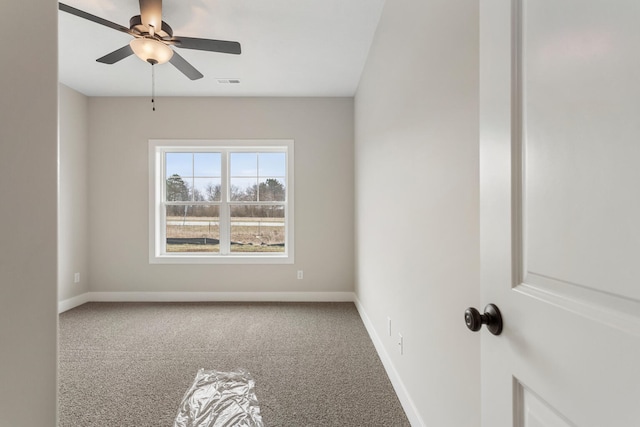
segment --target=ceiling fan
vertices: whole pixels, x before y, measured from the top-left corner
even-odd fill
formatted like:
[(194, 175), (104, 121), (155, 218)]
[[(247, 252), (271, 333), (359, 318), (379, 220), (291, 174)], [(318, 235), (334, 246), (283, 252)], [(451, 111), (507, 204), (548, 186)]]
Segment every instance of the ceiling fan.
[(179, 48), (190, 49), (232, 54), (241, 54), (241, 47), (239, 42), (186, 37), (173, 35), (173, 30), (166, 22), (162, 21), (162, 0), (139, 0), (140, 10), (140, 15), (133, 16), (130, 20), (128, 28), (62, 3), (58, 3), (60, 10), (91, 21), (128, 34), (134, 37), (129, 44), (106, 55), (96, 61), (107, 64), (113, 64), (133, 54), (152, 65), (169, 62), (190, 79), (195, 80), (204, 77), (201, 73), (174, 50), (171, 46)]

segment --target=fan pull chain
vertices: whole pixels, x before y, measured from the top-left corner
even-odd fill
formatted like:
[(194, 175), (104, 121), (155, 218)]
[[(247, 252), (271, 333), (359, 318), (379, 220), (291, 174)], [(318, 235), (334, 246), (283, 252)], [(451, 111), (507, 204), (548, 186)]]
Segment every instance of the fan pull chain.
[(152, 73), (152, 96), (151, 100), (152, 104), (152, 110), (155, 111), (155, 70), (153, 62), (151, 65)]

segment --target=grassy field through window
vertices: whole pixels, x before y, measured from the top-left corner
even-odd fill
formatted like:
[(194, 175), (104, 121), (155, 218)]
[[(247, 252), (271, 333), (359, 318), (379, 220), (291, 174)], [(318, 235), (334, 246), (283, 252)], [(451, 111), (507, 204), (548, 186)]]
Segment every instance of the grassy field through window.
[[(166, 252), (171, 253), (182, 252), (180, 253), (199, 252), (218, 253), (220, 249), (220, 242), (219, 217), (183, 216), (167, 216), (166, 223), (166, 235), (167, 241)], [(231, 221), (231, 239), (230, 252), (235, 253), (285, 253), (285, 235), (284, 218), (233, 217)]]

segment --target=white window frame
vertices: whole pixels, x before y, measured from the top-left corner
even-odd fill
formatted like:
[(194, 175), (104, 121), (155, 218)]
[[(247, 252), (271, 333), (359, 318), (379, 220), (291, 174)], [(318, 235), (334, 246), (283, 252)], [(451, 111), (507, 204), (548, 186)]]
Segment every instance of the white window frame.
[[(294, 259), (294, 140), (149, 140), (149, 263), (154, 264), (294, 264)], [(228, 154), (232, 152), (286, 152), (286, 173), (285, 184), (286, 194), (284, 206), (285, 212), (285, 253), (279, 253), (180, 253), (166, 253), (166, 210), (163, 201), (163, 193), (166, 189), (165, 180), (165, 152), (201, 152), (222, 151), (222, 197), (220, 213), (220, 234), (228, 233), (222, 222), (229, 224), (228, 209), (222, 209), (229, 206), (228, 193), (229, 165)]]

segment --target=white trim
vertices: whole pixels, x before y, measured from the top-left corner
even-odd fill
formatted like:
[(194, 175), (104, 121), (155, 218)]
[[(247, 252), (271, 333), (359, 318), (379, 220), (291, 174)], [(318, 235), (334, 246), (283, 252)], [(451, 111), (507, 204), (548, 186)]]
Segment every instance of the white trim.
[(90, 301), (90, 293), (84, 293), (74, 297), (64, 300), (58, 302), (58, 314), (62, 313), (69, 310), (84, 304)]
[[(149, 264), (291, 264), (295, 263), (294, 252), (294, 204), (294, 146), (294, 139), (220, 140), (170, 140), (150, 139), (149, 147)], [(287, 195), (285, 201), (277, 204), (285, 207), (285, 253), (229, 253), (229, 232), (220, 226), (220, 254), (198, 253), (165, 253), (164, 246), (165, 238), (163, 225), (165, 221), (162, 203), (165, 186), (160, 184), (164, 175), (164, 150), (175, 150), (189, 152), (197, 152), (210, 149), (221, 150), (222, 155), (221, 178), (223, 185), (222, 199), (220, 205), (220, 221), (229, 224), (227, 208), (232, 204), (225, 195), (225, 187), (229, 184), (228, 157), (229, 152), (257, 151), (262, 152), (284, 152), (286, 156), (285, 186)]]
[(318, 302), (354, 302), (354, 296), (353, 292), (89, 292), (58, 302), (58, 310), (59, 314), (89, 302), (209, 302)]
[(215, 256), (207, 255), (203, 255), (196, 253), (177, 253), (168, 255), (158, 255), (154, 257), (151, 253), (149, 264), (223, 264), (227, 265), (240, 264), (250, 264), (254, 265), (265, 264), (294, 264), (294, 259), (290, 256), (277, 254), (273, 255), (269, 253), (259, 254), (237, 255), (219, 255)]
[(87, 302), (209, 302), (291, 302), (354, 302), (354, 296), (353, 292), (89, 292)]
[(358, 297), (354, 293), (354, 303), (374, 345), (397, 395), (400, 402), (412, 426), (417, 427), (425, 427), (426, 425), (420, 416), (414, 403), (410, 396), (393, 363), (373, 325)]

